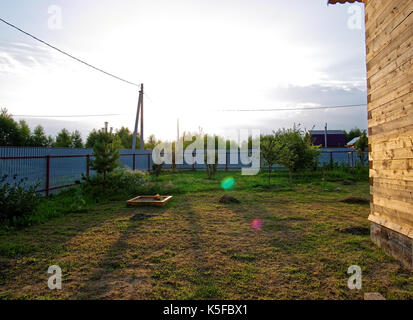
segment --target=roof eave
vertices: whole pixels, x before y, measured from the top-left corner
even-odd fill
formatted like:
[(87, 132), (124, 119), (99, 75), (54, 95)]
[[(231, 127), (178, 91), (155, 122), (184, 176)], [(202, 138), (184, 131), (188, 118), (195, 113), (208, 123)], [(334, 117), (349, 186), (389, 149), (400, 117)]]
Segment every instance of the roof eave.
[(349, 3), (353, 3), (358, 2), (363, 3), (366, 1), (364, 0), (328, 0), (328, 4), (333, 4), (342, 3), (340, 4)]

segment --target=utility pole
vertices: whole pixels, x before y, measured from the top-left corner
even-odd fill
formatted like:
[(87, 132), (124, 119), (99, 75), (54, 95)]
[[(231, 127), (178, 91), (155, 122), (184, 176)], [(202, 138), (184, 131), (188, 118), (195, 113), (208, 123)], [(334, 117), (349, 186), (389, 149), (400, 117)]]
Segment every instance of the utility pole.
[[(142, 95), (143, 89), (143, 84), (141, 84), (141, 89), (139, 92), (139, 96), (137, 108), (137, 115), (135, 120), (135, 124), (133, 138), (132, 150), (136, 150), (137, 135), (139, 122), (139, 118), (141, 109), (143, 94)], [(141, 131), (142, 129), (142, 124), (141, 126)], [(142, 131), (141, 133), (141, 138), (142, 136)]]
[(133, 136), (132, 149), (133, 151), (136, 150), (136, 145), (137, 135), (139, 119), (140, 109), (140, 102), (141, 96), (139, 93), (139, 96), (137, 108), (137, 115), (135, 120), (135, 124)]
[(179, 117), (177, 120), (177, 143), (179, 141), (180, 137), (179, 122)]
[(327, 135), (328, 137), (327, 123), (325, 125), (325, 148), (329, 147), (328, 146), (328, 142)]
[(141, 87), (140, 93), (141, 109), (141, 122), (140, 139), (140, 150), (144, 150), (144, 113), (143, 97), (144, 93), (144, 86), (142, 82)]

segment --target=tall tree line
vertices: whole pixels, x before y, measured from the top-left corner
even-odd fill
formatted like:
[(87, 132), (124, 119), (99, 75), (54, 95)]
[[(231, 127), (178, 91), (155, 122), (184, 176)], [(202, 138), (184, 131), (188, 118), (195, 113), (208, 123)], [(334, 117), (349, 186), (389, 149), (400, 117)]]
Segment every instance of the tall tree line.
[[(95, 129), (90, 132), (84, 144), (80, 132), (76, 130), (72, 132), (64, 128), (53, 138), (52, 136), (46, 136), (44, 128), (40, 125), (36, 126), (32, 132), (27, 123), (23, 119), (18, 122), (13, 119), (12, 115), (8, 113), (7, 109), (2, 108), (0, 112), (0, 146), (11, 146), (42, 147), (67, 148), (94, 148), (99, 138), (100, 131)], [(123, 127), (115, 132), (114, 135), (119, 138), (119, 148), (132, 149), (133, 134), (127, 127)], [(160, 141), (156, 139), (154, 135), (150, 135), (145, 144), (145, 149), (153, 149)], [(137, 142), (137, 148), (140, 148), (140, 139), (138, 133)]]
[(76, 130), (74, 132), (70, 132), (66, 129), (62, 129), (54, 139), (52, 136), (46, 136), (44, 128), (40, 125), (36, 126), (32, 132), (27, 123), (23, 120), (16, 122), (6, 109), (1, 109), (0, 116), (0, 146), (16, 146), (39, 147), (83, 148), (83, 143), (80, 132)]

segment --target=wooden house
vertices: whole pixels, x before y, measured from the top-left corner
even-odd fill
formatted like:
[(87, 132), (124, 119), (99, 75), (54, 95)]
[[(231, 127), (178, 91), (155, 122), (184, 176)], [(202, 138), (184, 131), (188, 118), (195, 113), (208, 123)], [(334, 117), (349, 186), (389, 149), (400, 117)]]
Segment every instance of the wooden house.
[(413, 50), (412, 46), (413, 30), (413, 0), (329, 0), (329, 4), (363, 2), (365, 6), (367, 82), (368, 92), (369, 159), (371, 192), (371, 212), (369, 218), (371, 222), (371, 239), (386, 252), (402, 262), (406, 267), (413, 268)]

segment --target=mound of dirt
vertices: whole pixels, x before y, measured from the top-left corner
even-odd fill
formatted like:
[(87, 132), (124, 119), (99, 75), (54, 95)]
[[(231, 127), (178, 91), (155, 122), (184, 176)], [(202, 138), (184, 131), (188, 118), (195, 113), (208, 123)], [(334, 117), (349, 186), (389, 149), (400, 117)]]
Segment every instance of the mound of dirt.
[(147, 219), (151, 217), (152, 216), (147, 214), (141, 213), (139, 213), (135, 215), (130, 218), (130, 220), (135, 221), (143, 220)]
[(340, 183), (343, 185), (355, 185), (355, 181), (351, 180), (344, 180)]
[(340, 202), (352, 204), (369, 204), (371, 200), (359, 197), (347, 197), (347, 198), (340, 200)]
[(235, 203), (239, 204), (240, 202), (239, 200), (231, 196), (230, 196), (225, 195), (220, 198), (219, 203), (229, 204), (231, 203)]
[(370, 233), (370, 232), (369, 228), (356, 226), (357, 227), (349, 227), (344, 229), (338, 230), (342, 233), (346, 233), (356, 235), (369, 235)]

